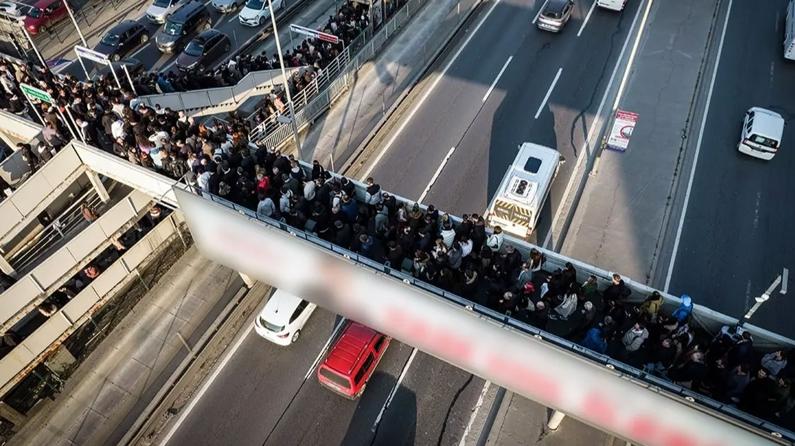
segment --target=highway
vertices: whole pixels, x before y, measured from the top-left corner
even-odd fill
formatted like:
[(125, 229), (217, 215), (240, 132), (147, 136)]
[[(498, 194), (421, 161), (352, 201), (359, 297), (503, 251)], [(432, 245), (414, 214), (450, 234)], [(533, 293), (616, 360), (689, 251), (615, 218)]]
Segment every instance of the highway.
[[(304, 5), (294, 12), (279, 20), (279, 34), (284, 51), (290, 50), (291, 35), (288, 25), (294, 23), (312, 27), (325, 25), (328, 16), (334, 13), (336, 6), (334, 0), (285, 0), (283, 11), (296, 3), (303, 1)], [(151, 37), (147, 43), (135, 49), (127, 56), (139, 60), (148, 71), (156, 72), (177, 70), (174, 64), (179, 53), (161, 53), (155, 45), (154, 36), (164, 26), (153, 23), (147, 19), (143, 13), (151, 2), (147, 2), (142, 6), (140, 16), (128, 17), (146, 25)], [(239, 9), (223, 15), (210, 6), (210, 0), (204, 0), (212, 18), (213, 28), (225, 33), (231, 39), (233, 51), (256, 38), (262, 28), (243, 26), (238, 20)], [(259, 43), (255, 43), (246, 51), (252, 54), (258, 54), (265, 50), (270, 57), (275, 53), (275, 42), (272, 38), (272, 33), (268, 32), (265, 36), (259, 37)], [(79, 63), (75, 61), (59, 70), (61, 74), (71, 74), (82, 80), (85, 76)], [(97, 43), (106, 30), (86, 39), (92, 47)], [(293, 35), (292, 40), (297, 45), (303, 40), (303, 36)], [(90, 61), (85, 61), (87, 69), (91, 71), (96, 64)], [(213, 67), (220, 65), (227, 59), (223, 58), (216, 61)], [(270, 29), (270, 20), (265, 28)], [(75, 58), (73, 52), (68, 57)]]
[[(544, 241), (591, 126), (622, 48), (628, 40), (631, 25), (641, 2), (630, 2), (622, 14), (601, 10), (588, 1), (577, 2), (572, 18), (559, 35), (539, 30), (532, 23), (543, 1), (505, 0), (491, 4), (483, 22), (471, 30), (465, 44), (452, 58), (440, 62), (433, 70), (439, 77), (407, 110), (401, 125), (379, 140), (380, 151), (361, 176), (372, 175), (386, 190), (436, 206), (452, 214), (483, 213), (521, 143), (527, 141), (556, 147), (565, 159), (531, 241)], [(429, 184), (436, 174), (435, 184)]]
[[(782, 47), (784, 18), (787, 0), (759, 2), (735, 0), (732, 5), (697, 159), (683, 224), (680, 228), (678, 249), (670, 276), (669, 290), (674, 294), (685, 293), (692, 295), (698, 303), (735, 317), (741, 317), (784, 268), (795, 269), (795, 243), (792, 226), (795, 216), (795, 128), (793, 124), (795, 88), (795, 63), (784, 60)], [(769, 108), (783, 115), (787, 121), (781, 149), (772, 161), (757, 160), (737, 152), (743, 114), (753, 105)], [(774, 294), (753, 317), (751, 323), (790, 337), (795, 336), (795, 327), (785, 315), (795, 313), (795, 303), (789, 295)]]
[[(457, 445), (485, 382), (396, 341), (391, 343), (361, 398), (356, 401), (347, 400), (319, 386), (315, 368), (340, 321), (339, 317), (318, 308), (304, 328), (300, 340), (288, 347), (279, 347), (261, 338), (252, 330), (246, 331), (225, 355), (219, 372), (211, 377), (206, 392), (194, 396), (190, 405), (180, 411), (181, 417), (166, 437), (168, 445), (214, 445), (221, 444), (248, 445), (391, 444), (402, 445), (425, 444)], [(384, 405), (394, 391), (389, 408)]]

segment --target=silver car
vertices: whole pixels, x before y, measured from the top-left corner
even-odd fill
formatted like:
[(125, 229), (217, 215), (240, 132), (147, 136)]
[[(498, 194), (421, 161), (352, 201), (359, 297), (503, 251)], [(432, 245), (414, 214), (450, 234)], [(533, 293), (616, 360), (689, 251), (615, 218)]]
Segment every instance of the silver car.
[(560, 32), (565, 24), (568, 22), (572, 14), (574, 4), (574, 0), (546, 0), (548, 1), (544, 4), (536, 22), (539, 29), (554, 32)]
[(212, 0), (211, 5), (219, 12), (223, 14), (231, 12), (235, 10), (241, 6), (246, 0)]

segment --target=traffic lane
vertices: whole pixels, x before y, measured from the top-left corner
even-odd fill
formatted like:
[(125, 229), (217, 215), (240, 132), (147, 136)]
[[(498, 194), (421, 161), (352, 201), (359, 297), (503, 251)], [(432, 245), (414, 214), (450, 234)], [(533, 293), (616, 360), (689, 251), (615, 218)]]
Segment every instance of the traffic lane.
[[(465, 431), (484, 385), (484, 380), (465, 371), (424, 353), (418, 352), (399, 389), (377, 428), (377, 438), (372, 444), (437, 445), (458, 445)], [(415, 427), (407, 426), (407, 421), (414, 421)]]
[[(741, 317), (784, 267), (795, 269), (795, 243), (792, 238), (792, 223), (795, 219), (795, 151), (790, 150), (795, 143), (795, 129), (792, 124), (795, 111), (790, 99), (795, 96), (795, 85), (790, 81), (795, 75), (795, 65), (783, 59), (781, 39), (786, 0), (760, 3), (734, 2), (729, 21), (707, 120), (670, 288), (673, 294), (688, 293), (698, 303), (736, 317)], [(743, 115), (752, 105), (770, 108), (782, 114), (787, 121), (781, 149), (772, 161), (762, 161), (740, 154), (737, 150)], [(776, 293), (753, 317), (752, 323), (790, 337), (795, 336), (795, 329), (784, 315), (795, 311), (795, 303)], [(747, 33), (750, 25), (759, 32)]]
[[(321, 386), (315, 376), (305, 382), (288, 406), (282, 406), (284, 412), (275, 428), (268, 434), (262, 437), (259, 444), (266, 445), (354, 445), (375, 444), (373, 428), (377, 417), (388, 397), (396, 385), (402, 370), (411, 354), (412, 348), (393, 339), (370, 379), (364, 392), (358, 400), (349, 400)], [(404, 416), (403, 436), (410, 439), (413, 435), (416, 418), (415, 413), (407, 412)], [(408, 390), (401, 386), (397, 390), (401, 395)]]
[[(441, 77), (433, 90), (427, 90), (419, 99), (415, 114), (402, 123), (405, 127), (400, 131), (386, 136), (386, 146), (378, 148), (383, 154), (381, 159), (375, 159), (371, 174), (386, 189), (410, 198), (420, 197), (425, 184), (450, 148), (456, 145), (482, 107), (484, 97), (494, 79), (506, 64), (509, 57), (515, 54), (520, 43), (530, 30), (530, 24), (542, 2), (538, 0), (530, 2), (514, 0), (500, 2), (486, 10), (487, 18), (475, 21), (473, 33), (462, 34), (463, 46), (451, 46), (451, 52), (434, 66), (432, 73)], [(461, 52), (445, 74), (441, 72), (454, 57), (457, 52)]]
[[(627, 37), (639, 2), (633, 2), (621, 15), (595, 10), (579, 38), (577, 23), (569, 23), (561, 34), (556, 35), (539, 30), (527, 36), (506, 74), (501, 78), (498, 87), (441, 172), (425, 201), (457, 215), (485, 211), (522, 142), (532, 142), (557, 148), (567, 162), (561, 165), (547, 201), (541, 211), (539, 224), (529, 239), (533, 242), (543, 242), (562, 199), (570, 177), (584, 146), (596, 113), (623, 44)], [(560, 76), (551, 90), (559, 69)]]
[[(305, 376), (333, 332), (338, 320), (337, 316), (318, 307), (303, 329), (297, 342), (287, 347), (280, 347), (258, 336), (255, 331), (250, 332), (239, 348), (189, 414), (169, 442), (170, 445), (211, 445), (226, 444), (259, 446), (277, 423), (284, 409), (303, 385)], [(308, 377), (308, 381), (317, 380), (312, 372)]]

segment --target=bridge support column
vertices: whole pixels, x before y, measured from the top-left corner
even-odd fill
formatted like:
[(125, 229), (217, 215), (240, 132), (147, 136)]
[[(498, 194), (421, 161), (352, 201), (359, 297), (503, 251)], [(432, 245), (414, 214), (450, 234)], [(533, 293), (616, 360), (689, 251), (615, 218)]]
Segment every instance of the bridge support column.
[(86, 173), (90, 182), (95, 189), (100, 199), (103, 203), (107, 203), (110, 199), (109, 194), (107, 190), (96, 172), (89, 169), (86, 172)]
[(566, 415), (562, 412), (555, 410), (551, 416), (547, 424), (547, 428), (552, 431), (557, 430), (561, 423), (564, 419)]

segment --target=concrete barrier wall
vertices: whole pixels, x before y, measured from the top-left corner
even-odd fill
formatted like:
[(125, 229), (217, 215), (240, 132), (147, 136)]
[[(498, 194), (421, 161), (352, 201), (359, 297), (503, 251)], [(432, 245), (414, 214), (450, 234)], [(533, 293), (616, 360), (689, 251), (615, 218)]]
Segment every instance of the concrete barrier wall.
[(10, 391), (34, 367), (42, 361), (79, 327), (88, 320), (88, 317), (102, 307), (111, 296), (132, 280), (131, 272), (144, 266), (177, 235), (184, 221), (182, 214), (175, 211), (162, 221), (100, 275), (34, 332), (0, 360), (0, 397)]
[(4, 244), (17, 235), (31, 220), (36, 218), (47, 206), (57, 199), (60, 193), (70, 186), (85, 169), (75, 150), (67, 146), (30, 177), (6, 199), (0, 203), (0, 245)]
[(124, 230), (139, 219), (147, 210), (152, 198), (141, 192), (134, 191), (103, 214), (87, 228), (50, 256), (6, 291), (0, 295), (0, 322), (4, 331), (15, 324), (31, 311), (35, 311), (35, 307), (87, 263), (91, 261), (96, 254), (110, 244), (109, 239)]

